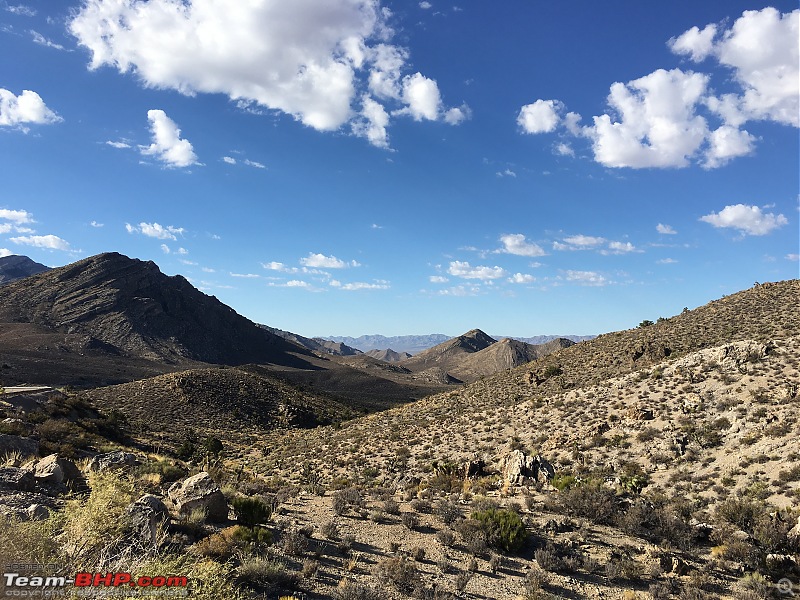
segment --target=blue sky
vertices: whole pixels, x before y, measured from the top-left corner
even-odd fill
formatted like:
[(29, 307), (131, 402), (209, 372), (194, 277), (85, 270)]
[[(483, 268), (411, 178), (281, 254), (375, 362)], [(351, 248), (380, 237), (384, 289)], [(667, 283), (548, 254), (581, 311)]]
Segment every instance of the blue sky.
[(0, 254), (24, 254), (53, 267), (108, 250), (156, 262), (166, 274), (179, 274), (255, 321), (306, 335), (458, 333), (477, 327), (496, 334), (600, 333), (671, 315), (760, 282), (798, 277), (798, 20), (797, 2), (758, 4), (750, 2), (381, 2), (370, 0), (227, 2), (220, 0), (93, 0), (60, 3), (3, 1), (0, 8)]

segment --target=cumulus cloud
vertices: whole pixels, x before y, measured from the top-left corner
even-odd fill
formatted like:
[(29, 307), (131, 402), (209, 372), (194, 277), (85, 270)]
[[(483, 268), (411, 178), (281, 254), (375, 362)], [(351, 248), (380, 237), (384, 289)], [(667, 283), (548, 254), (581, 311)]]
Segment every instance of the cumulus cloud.
[(0, 88), (0, 126), (16, 127), (27, 132), (28, 128), (24, 124), (49, 124), (61, 122), (62, 118), (49, 108), (45, 104), (41, 97), (35, 91), (25, 90), (18, 96), (14, 95), (11, 91)]
[(787, 218), (783, 214), (764, 213), (760, 207), (741, 204), (727, 206), (717, 213), (711, 213), (700, 218), (701, 221), (708, 223), (717, 228), (731, 228), (739, 230), (744, 234), (758, 236), (765, 235), (782, 226), (788, 224)]
[(244, 163), (244, 164), (251, 167), (261, 169), (266, 169), (266, 165), (263, 164), (259, 162), (250, 160), (245, 158)]
[(666, 224), (658, 223), (656, 227), (657, 232), (661, 234), (670, 235), (674, 235), (678, 232), (671, 226)]
[(431, 275), (433, 276), (429, 276), (429, 281), (432, 283), (445, 283), (449, 281), (447, 277), (435, 275)]
[(547, 254), (540, 246), (532, 242), (527, 241), (523, 234), (506, 234), (499, 237), (503, 247), (500, 252), (521, 256), (534, 257), (543, 256)]
[(559, 112), (564, 108), (563, 104), (557, 100), (542, 100), (540, 99), (531, 104), (525, 105), (521, 108), (517, 118), (517, 123), (525, 133), (532, 134), (545, 133), (553, 131), (557, 126), (560, 120)]
[(695, 113), (708, 87), (708, 75), (674, 69), (670, 71), (660, 69), (650, 74), (625, 84), (617, 82), (611, 86), (608, 103), (614, 117), (608, 114), (593, 117), (594, 125), (585, 130), (592, 141), (595, 160), (605, 166), (641, 168), (654, 167), (685, 167), (699, 151), (709, 130), (705, 119)]
[(72, 250), (69, 243), (60, 237), (53, 235), (34, 235), (30, 236), (23, 236), (10, 238), (11, 241), (17, 244), (30, 246), (40, 248), (68, 251)]
[(605, 277), (598, 273), (593, 271), (589, 271), (567, 270), (565, 273), (565, 277), (567, 281), (578, 283), (578, 284), (588, 286), (606, 286), (609, 282)]
[(499, 177), (509, 177), (516, 178), (517, 176), (515, 172), (513, 170), (509, 169), (505, 169), (504, 171), (499, 171), (495, 174)]
[(362, 103), (362, 109), (360, 115), (360, 119), (355, 120), (352, 125), (353, 132), (358, 136), (366, 138), (372, 145), (382, 148), (389, 148), (387, 128), (389, 124), (389, 115), (382, 105), (367, 95), (364, 95)]
[(230, 272), (229, 274), (231, 277), (249, 279), (260, 278), (260, 275), (256, 274), (248, 273), (241, 274), (243, 273), (238, 273)]
[(471, 266), (467, 261), (454, 261), (449, 264), (448, 274), (466, 279), (477, 279), (487, 281), (501, 278), (506, 275), (506, 271), (502, 268), (498, 266), (488, 267), (490, 266)]
[(4, 7), (6, 11), (16, 15), (21, 16), (31, 17), (36, 16), (37, 12), (36, 10), (28, 6), (24, 5), (8, 5)]
[(674, 264), (678, 263), (678, 261), (674, 259), (670, 258), (665, 258), (657, 261), (656, 260), (657, 264)]
[(176, 123), (169, 118), (163, 110), (149, 110), (147, 114), (150, 124), (152, 139), (151, 145), (146, 147), (142, 146), (140, 150), (143, 155), (154, 156), (168, 167), (180, 168), (198, 164), (196, 155), (190, 142), (180, 137), (181, 130), (177, 127)]
[(236, 160), (235, 158), (228, 156), (223, 156), (222, 158), (223, 162), (227, 163), (228, 164), (235, 165), (237, 161)]
[(713, 49), (713, 40), (717, 32), (717, 27), (713, 24), (709, 24), (702, 30), (694, 26), (676, 38), (672, 38), (668, 41), (668, 45), (674, 53), (689, 55), (692, 60), (696, 62), (702, 61), (710, 54)]
[(17, 225), (21, 225), (34, 222), (32, 215), (26, 211), (22, 210), (0, 209), (0, 219), (11, 221)]
[(511, 283), (522, 284), (528, 283), (532, 283), (536, 281), (535, 277), (529, 274), (516, 273), (507, 280)]
[(339, 269), (354, 266), (352, 267), (360, 266), (358, 262), (354, 261), (346, 262), (334, 256), (328, 256), (321, 254), (310, 253), (308, 257), (302, 258), (300, 260), (300, 264), (306, 267), (328, 269)]
[[(183, 94), (222, 93), (245, 110), (262, 114), (273, 109), (290, 115), (305, 125), (321, 131), (334, 131), (364, 116), (352, 106), (358, 102), (366, 86), (377, 99), (385, 100), (416, 119), (458, 121), (442, 106), (436, 82), (420, 74), (402, 76), (407, 67), (408, 51), (391, 43), (393, 32), (389, 24), (391, 13), (376, 0), (332, 0), (322, 3), (317, 0), (239, 2), (232, 4), (224, 0), (149, 0), (85, 0), (68, 24), (71, 32), (91, 54), (90, 68), (112, 67), (123, 73), (134, 72), (147, 87), (174, 89)], [(356, 127), (355, 131), (379, 146), (382, 139), (373, 129)]]
[(110, 140), (105, 142), (105, 144), (117, 149), (127, 149), (132, 147), (129, 143), (122, 141), (110, 141)]
[(13, 254), (9, 249), (5, 248), (0, 248), (0, 258), (10, 256), (14, 255)]
[(800, 260), (800, 255), (795, 253), (790, 253), (785, 256), (785, 259), (791, 261), (796, 262)]
[(559, 142), (554, 147), (554, 151), (557, 155), (564, 156), (573, 156), (576, 154), (570, 144), (563, 142)]
[(289, 267), (283, 263), (275, 261), (272, 261), (267, 263), (262, 263), (262, 267), (266, 269), (271, 270), (282, 272), (294, 273), (298, 271), (298, 269), (294, 267)]
[(432, 8), (432, 4), (426, 0), (423, 0), (423, 1), (419, 3), (420, 8), (427, 10), (431, 8)]
[[(768, 7), (761, 10), (745, 11), (729, 28), (711, 23), (701, 30), (695, 26), (667, 42), (671, 50), (697, 63), (713, 58), (718, 64), (732, 72), (733, 86), (739, 90), (716, 96), (709, 75), (681, 69), (660, 69), (627, 83), (617, 82), (611, 85), (607, 100), (608, 112), (592, 118), (592, 125), (580, 127), (581, 116), (570, 112), (563, 118), (563, 126), (570, 134), (591, 140), (595, 161), (607, 167), (620, 168), (680, 168), (696, 163), (707, 169), (719, 168), (736, 158), (754, 153), (757, 138), (741, 127), (749, 121), (766, 120), (796, 127), (800, 125), (800, 48), (797, 43), (800, 32), (800, 10), (782, 14), (776, 8)], [(563, 105), (558, 101), (539, 101), (522, 107), (517, 121), (526, 133), (547, 133), (558, 128)]]
[(635, 252), (641, 252), (634, 245), (629, 242), (610, 241), (606, 249), (600, 251), (601, 254), (625, 254)]
[(151, 223), (141, 222), (137, 227), (127, 223), (125, 226), (128, 233), (139, 233), (146, 236), (161, 239), (177, 240), (177, 235), (183, 235), (185, 232), (184, 228), (175, 227), (170, 225), (165, 227), (155, 222)]

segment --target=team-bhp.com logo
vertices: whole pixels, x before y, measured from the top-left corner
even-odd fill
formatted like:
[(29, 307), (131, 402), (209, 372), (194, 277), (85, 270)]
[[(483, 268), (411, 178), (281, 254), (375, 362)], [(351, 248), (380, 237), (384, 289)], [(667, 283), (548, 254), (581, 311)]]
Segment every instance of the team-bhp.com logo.
[(134, 577), (131, 573), (123, 572), (111, 572), (105, 573), (83, 572), (76, 573), (74, 577), (58, 576), (43, 576), (23, 574), (19, 572), (6, 572), (2, 575), (5, 589), (5, 596), (31, 596), (58, 595), (47, 592), (54, 592), (70, 586), (89, 589), (96, 588), (124, 588), (130, 591), (133, 588), (141, 588), (141, 591), (156, 592), (160, 590), (167, 592), (186, 591), (189, 582), (185, 576), (146, 576)]

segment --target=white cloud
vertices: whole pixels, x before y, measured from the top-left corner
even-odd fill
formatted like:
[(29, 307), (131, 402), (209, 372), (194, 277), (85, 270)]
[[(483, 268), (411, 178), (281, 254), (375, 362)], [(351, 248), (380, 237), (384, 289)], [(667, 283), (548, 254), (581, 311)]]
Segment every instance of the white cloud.
[(429, 281), (432, 283), (445, 283), (449, 281), (447, 277), (435, 275), (431, 275), (433, 276), (429, 276)]
[(269, 270), (272, 270), (281, 272), (294, 273), (298, 271), (298, 269), (294, 267), (289, 267), (283, 263), (275, 261), (272, 261), (268, 263), (262, 263), (262, 267)]
[(617, 82), (611, 86), (608, 102), (614, 116), (607, 114), (593, 117), (594, 125), (583, 130), (591, 138), (596, 161), (608, 167), (646, 168), (651, 167), (684, 167), (699, 152), (708, 132), (706, 120), (695, 112), (707, 89), (708, 75), (674, 69), (670, 71), (660, 70), (625, 84)]
[(185, 248), (181, 247), (179, 247), (176, 251), (177, 254), (182, 255), (187, 255), (189, 252)]
[(34, 222), (32, 215), (24, 210), (20, 210), (0, 209), (0, 219), (10, 221), (18, 225)]
[(547, 255), (545, 251), (535, 243), (527, 241), (523, 234), (505, 234), (499, 238), (503, 246), (500, 252), (521, 256), (535, 257)]
[(172, 226), (165, 227), (155, 222), (151, 223), (141, 222), (138, 227), (126, 223), (125, 226), (128, 233), (140, 233), (146, 236), (161, 239), (177, 240), (177, 235), (183, 235), (185, 232), (184, 228), (180, 228)]
[(244, 163), (244, 164), (248, 166), (260, 169), (266, 169), (265, 165), (259, 162), (250, 160), (245, 158)]
[(657, 264), (674, 264), (678, 263), (678, 261), (674, 259), (670, 258), (665, 258), (657, 261)]
[(19, 96), (15, 96), (11, 91), (0, 88), (0, 126), (18, 127), (24, 131), (28, 130), (23, 124), (48, 124), (60, 122), (64, 120), (49, 108), (45, 104), (41, 97), (35, 91), (24, 90)]
[[(242, 109), (261, 114), (275, 110), (291, 115), (305, 125), (321, 131), (336, 131), (359, 117), (353, 107), (367, 88), (378, 98), (388, 100), (416, 119), (447, 118), (448, 113), (441, 107), (436, 82), (419, 74), (404, 78), (409, 52), (392, 44), (391, 13), (376, 0), (310, 0), (242, 2), (231, 3), (225, 0), (149, 0), (85, 0), (68, 24), (71, 32), (91, 53), (90, 69), (107, 66), (136, 74), (146, 87), (175, 90), (186, 95), (224, 93)], [(434, 88), (438, 102), (435, 117), (428, 102)], [(454, 113), (449, 116), (450, 122), (458, 119)]]
[(101, 228), (105, 225), (94, 220), (90, 222), (90, 226), (96, 228)]
[[(723, 65), (732, 69), (735, 79), (744, 92), (740, 96), (728, 95), (720, 100), (728, 115), (741, 112), (744, 119), (765, 119), (797, 127), (800, 123), (798, 92), (800, 85), (800, 52), (797, 41), (800, 34), (800, 10), (782, 14), (772, 6), (762, 10), (746, 11), (736, 20), (730, 29), (723, 31), (711, 49), (702, 44), (703, 52), (696, 53), (691, 47), (671, 46), (677, 54), (690, 54), (693, 60), (701, 60), (711, 53)], [(690, 29), (677, 39), (693, 35)], [(709, 31), (711, 25), (702, 31)]]
[(5, 8), (6, 11), (19, 16), (33, 17), (37, 14), (36, 10), (28, 6), (24, 5), (7, 5)]
[(432, 4), (426, 0), (423, 0), (423, 1), (419, 3), (419, 7), (426, 10), (432, 8)]
[(789, 222), (783, 214), (763, 213), (760, 207), (741, 204), (727, 206), (718, 213), (711, 213), (700, 218), (701, 221), (708, 223), (718, 228), (732, 228), (740, 230), (745, 234), (758, 236), (765, 235)]
[(590, 236), (580, 234), (564, 238), (563, 241), (567, 244), (579, 248), (591, 248), (602, 244), (606, 241), (605, 238)]
[(563, 156), (574, 156), (575, 153), (572, 147), (567, 143), (562, 142), (556, 144), (554, 148), (554, 152), (558, 155)]
[(532, 134), (544, 133), (553, 131), (557, 126), (560, 120), (559, 112), (563, 110), (563, 104), (557, 100), (542, 100), (540, 99), (531, 104), (525, 105), (521, 108), (517, 118), (517, 123), (525, 133)]
[(477, 279), (486, 281), (501, 278), (506, 275), (506, 271), (502, 268), (498, 266), (491, 267), (487, 266), (471, 266), (467, 261), (452, 261), (447, 271), (451, 275), (467, 279)]
[(168, 245), (166, 244), (161, 244), (160, 249), (166, 254), (170, 254), (171, 251)]
[(606, 278), (597, 272), (587, 271), (567, 270), (565, 273), (567, 281), (575, 282), (587, 286), (603, 286), (608, 284), (609, 282)]
[(365, 137), (372, 145), (382, 148), (389, 148), (387, 128), (389, 124), (389, 116), (384, 107), (384, 106), (365, 94), (362, 100), (362, 109), (360, 114), (361, 118), (353, 122), (352, 127), (354, 134), (361, 137)]
[(499, 177), (507, 177), (505, 176), (516, 178), (517, 176), (515, 172), (510, 169), (505, 169), (504, 171), (500, 171), (495, 174)]
[(446, 123), (450, 125), (457, 125), (471, 118), (472, 113), (470, 107), (463, 103), (460, 107), (454, 107), (445, 111), (443, 118)]
[(608, 245), (607, 249), (599, 251), (602, 254), (625, 254), (635, 252), (641, 252), (634, 245), (629, 242), (610, 241)]
[(791, 261), (797, 262), (800, 258), (800, 254), (798, 254), (790, 253), (785, 256), (785, 259)]
[(204, 272), (208, 273), (212, 273), (216, 272), (215, 269), (207, 267), (203, 267), (200, 269)]
[(724, 165), (734, 158), (752, 154), (756, 138), (748, 132), (729, 125), (724, 125), (711, 132), (708, 137), (709, 147), (706, 151), (703, 166), (707, 168), (715, 168)]
[(237, 161), (236, 160), (235, 158), (227, 156), (223, 156), (222, 161), (228, 164), (235, 165)]
[(461, 285), (452, 287), (437, 291), (436, 295), (459, 297), (478, 296), (482, 291), (479, 285)]
[(13, 227), (10, 223), (0, 223), (0, 234), (6, 234), (12, 231)]
[(328, 284), (339, 289), (349, 291), (385, 289), (390, 289), (389, 281), (380, 280), (375, 283), (356, 282), (343, 284), (337, 280), (333, 280)]
[(49, 249), (68, 251), (72, 250), (69, 243), (58, 236), (52, 235), (45, 235), (41, 236), (35, 235), (33, 236), (23, 236), (10, 238), (11, 241), (17, 244)]
[(63, 51), (67, 49), (64, 46), (56, 43), (46, 38), (41, 34), (34, 30), (30, 30), (31, 35), (34, 43), (47, 47)]
[(271, 282), (267, 284), (272, 287), (297, 288), (303, 288), (311, 290), (314, 289), (308, 282), (300, 280), (289, 280), (288, 282), (282, 283)]
[(358, 262), (352, 261), (348, 263), (339, 259), (334, 256), (326, 256), (322, 254), (318, 254), (310, 253), (308, 257), (302, 258), (299, 260), (300, 264), (306, 267), (317, 268), (339, 269), (351, 266), (355, 267), (360, 266)]
[(188, 140), (180, 138), (180, 130), (175, 123), (166, 114), (163, 110), (149, 110), (147, 114), (151, 129), (152, 141), (151, 145), (146, 147), (141, 146), (140, 150), (143, 155), (154, 156), (169, 167), (180, 168), (198, 164), (192, 145)]
[(0, 258), (10, 256), (14, 255), (12, 254), (14, 253), (5, 248), (0, 248)]
[(431, 120), (438, 120), (441, 108), (441, 98), (437, 83), (418, 72), (410, 76), (406, 76), (403, 80), (403, 90), (402, 95), (404, 100), (408, 106), (407, 110), (416, 122), (424, 119)]
[(528, 283), (532, 283), (536, 281), (535, 277), (529, 274), (516, 273), (507, 280), (511, 283), (522, 284)]
[(661, 234), (670, 235), (674, 235), (678, 233), (672, 226), (665, 224), (658, 223), (656, 227), (657, 232)]
[(257, 274), (247, 273), (244, 274), (231, 272), (228, 274), (232, 277), (239, 278), (251, 279), (256, 278), (260, 278), (260, 275)]
[(105, 144), (117, 149), (124, 149), (131, 148), (130, 144), (126, 142), (120, 141), (106, 141)]
[(710, 24), (702, 30), (694, 26), (676, 38), (671, 38), (667, 44), (674, 53), (689, 55), (692, 60), (696, 62), (702, 61), (710, 54), (713, 49), (713, 40), (716, 35), (717, 31), (716, 25)]

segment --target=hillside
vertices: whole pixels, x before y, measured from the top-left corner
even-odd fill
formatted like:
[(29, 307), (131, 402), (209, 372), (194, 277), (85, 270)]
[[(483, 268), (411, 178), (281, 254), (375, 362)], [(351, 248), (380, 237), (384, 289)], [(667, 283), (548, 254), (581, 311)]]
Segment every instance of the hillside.
[(445, 371), (449, 372), (460, 364), (461, 360), (467, 355), (479, 352), (497, 342), (479, 329), (474, 329), (462, 335), (447, 340), (415, 355), (403, 362), (403, 366), (414, 371), (420, 371), (434, 367), (438, 367)]
[(399, 362), (411, 358), (412, 355), (406, 352), (397, 352), (391, 349), (380, 350), (374, 349), (365, 352), (366, 355), (376, 359), (388, 362)]
[(307, 391), (302, 391), (271, 376), (249, 372), (236, 368), (205, 368), (167, 374), (134, 382), (95, 389), (81, 393), (80, 397), (107, 412), (118, 411), (124, 415), (135, 431), (145, 432), (149, 444), (164, 441), (176, 447), (190, 429), (205, 436), (212, 435), (224, 440), (226, 444), (236, 443), (244, 444), (258, 435), (277, 428), (314, 427), (351, 418), (359, 414), (350, 407)]
[(350, 356), (360, 354), (361, 351), (350, 347), (341, 342), (337, 342), (316, 337), (314, 338), (309, 338), (290, 332), (270, 327), (266, 325), (259, 325), (259, 326), (272, 333), (306, 348), (313, 351), (338, 356)]
[(38, 263), (25, 256), (17, 255), (9, 255), (11, 256), (0, 257), (0, 285), (4, 285), (23, 278), (50, 270), (50, 268), (40, 263)]
[(289, 364), (303, 362), (290, 353), (302, 354), (306, 350), (260, 328), (215, 298), (202, 293), (181, 276), (168, 277), (152, 262), (144, 262), (115, 253), (105, 253), (0, 287), (0, 323), (30, 323), (63, 335), (89, 335), (105, 347), (108, 352), (169, 363), (184, 360), (233, 365), (251, 362)]

